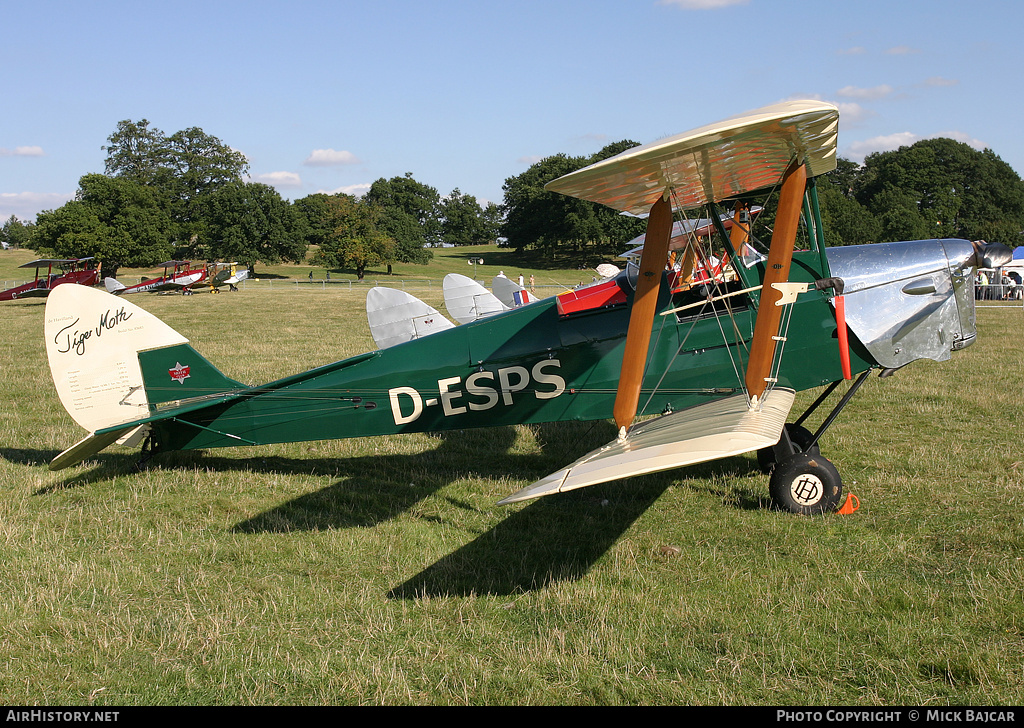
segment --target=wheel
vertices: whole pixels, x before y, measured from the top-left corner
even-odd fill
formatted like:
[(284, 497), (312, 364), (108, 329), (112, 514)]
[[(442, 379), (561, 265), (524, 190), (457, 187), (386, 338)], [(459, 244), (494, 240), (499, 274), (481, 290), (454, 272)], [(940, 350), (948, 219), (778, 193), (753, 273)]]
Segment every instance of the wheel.
[(842, 493), (842, 484), (840, 476), (834, 465), (818, 453), (797, 453), (777, 464), (770, 478), (769, 491), (772, 499), (779, 508), (796, 514), (811, 515), (835, 511), (839, 505)]
[[(793, 445), (798, 451), (813, 454), (821, 453), (817, 443), (808, 448), (813, 438), (813, 433), (802, 426), (791, 423), (786, 423), (785, 428)], [(777, 464), (777, 460), (773, 446), (757, 450), (757, 460), (762, 472), (771, 473)]]

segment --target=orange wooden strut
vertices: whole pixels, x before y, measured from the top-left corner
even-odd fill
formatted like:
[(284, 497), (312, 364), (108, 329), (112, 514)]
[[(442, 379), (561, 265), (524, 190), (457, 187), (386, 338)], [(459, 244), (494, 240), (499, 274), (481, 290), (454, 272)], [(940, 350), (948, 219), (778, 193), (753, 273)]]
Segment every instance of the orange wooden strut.
[(767, 387), (766, 380), (770, 375), (777, 342), (773, 337), (778, 336), (783, 307), (776, 305), (784, 294), (770, 286), (788, 280), (807, 177), (806, 166), (793, 162), (784, 174), (773, 233), (769, 251), (745, 379), (748, 396), (760, 399)]
[(635, 292), (631, 309), (619, 384), (613, 409), (613, 414), (617, 427), (621, 430), (630, 426), (636, 414), (661, 281), (667, 259), (672, 227), (672, 212), (670, 202), (663, 197), (652, 206), (647, 223), (647, 227)]
[(749, 221), (745, 226), (741, 221), (741, 216), (742, 212), (747, 206), (742, 202), (735, 203), (732, 229), (730, 233), (730, 240), (732, 249), (740, 256), (743, 252), (743, 247), (749, 240)]

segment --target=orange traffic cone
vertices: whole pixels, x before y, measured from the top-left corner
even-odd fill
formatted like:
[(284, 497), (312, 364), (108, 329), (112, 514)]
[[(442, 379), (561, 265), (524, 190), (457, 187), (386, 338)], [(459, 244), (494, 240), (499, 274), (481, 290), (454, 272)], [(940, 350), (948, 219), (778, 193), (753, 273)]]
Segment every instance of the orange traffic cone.
[(848, 493), (847, 498), (844, 504), (837, 512), (843, 515), (849, 515), (858, 510), (860, 505), (859, 498), (851, 493)]

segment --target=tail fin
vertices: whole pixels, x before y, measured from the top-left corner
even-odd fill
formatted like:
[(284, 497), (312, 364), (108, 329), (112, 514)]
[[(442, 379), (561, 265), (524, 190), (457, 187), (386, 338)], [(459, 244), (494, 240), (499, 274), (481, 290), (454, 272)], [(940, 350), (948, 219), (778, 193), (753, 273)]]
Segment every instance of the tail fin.
[(379, 349), (383, 349), (453, 327), (455, 326), (431, 306), (402, 290), (380, 287), (375, 287), (368, 290), (366, 304), (368, 321), (372, 335)]
[(503, 305), (509, 308), (514, 308), (525, 305), (533, 301), (531, 294), (521, 286), (504, 276), (500, 275), (494, 278), (492, 282), (492, 287), (493, 295), (498, 298)]
[(483, 317), (498, 313), (509, 309), (497, 297), (476, 281), (460, 274), (450, 273), (445, 276), (442, 285), (445, 303), (448, 312), (460, 323), (468, 323)]
[(226, 377), (190, 347), (186, 339), (147, 311), (123, 299), (83, 286), (58, 286), (48, 296), (45, 314), (45, 339), (51, 373), (61, 402), (74, 420), (91, 433), (148, 417), (155, 404), (239, 388), (245, 386)]
[(104, 286), (109, 293), (116, 293), (125, 289), (127, 287), (115, 279), (110, 277), (104, 278)]

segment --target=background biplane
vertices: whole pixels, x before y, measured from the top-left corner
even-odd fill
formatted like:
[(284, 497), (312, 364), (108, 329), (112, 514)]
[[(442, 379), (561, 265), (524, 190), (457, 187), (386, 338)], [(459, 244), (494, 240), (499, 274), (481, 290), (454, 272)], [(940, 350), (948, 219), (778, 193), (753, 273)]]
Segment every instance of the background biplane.
[[(838, 110), (815, 100), (775, 105), (628, 151), (553, 181), (547, 188), (648, 218), (641, 259), (608, 281), (480, 318), (399, 343), (257, 387), (226, 378), (179, 335), (146, 311), (83, 286), (58, 290), (47, 304), (45, 335), (50, 366), (60, 399), (73, 418), (91, 434), (52, 460), (52, 470), (70, 466), (114, 443), (143, 443), (144, 458), (166, 451), (570, 420), (615, 419), (619, 438), (502, 501), (511, 502), (756, 450), (770, 477), (770, 492), (781, 508), (800, 513), (826, 512), (839, 506), (843, 484), (834, 466), (819, 453), (818, 440), (872, 370), (888, 374), (920, 358), (943, 360), (975, 339), (972, 269), (1008, 258), (1008, 248), (960, 240), (930, 240), (825, 250), (814, 179), (835, 167)], [(692, 234), (668, 266), (674, 217), (709, 221), (717, 239)], [(750, 206), (778, 195), (768, 244), (748, 224)], [(858, 377), (814, 433), (801, 426), (841, 384)], [(809, 410), (787, 426), (796, 391), (827, 387)], [(411, 320), (434, 314), (413, 304), (405, 314)], [(408, 300), (396, 300), (382, 309), (396, 313)], [(734, 221), (727, 230), (722, 209)], [(724, 266), (709, 266), (713, 254)]]
[(238, 262), (226, 263), (215, 262), (208, 265), (206, 277), (192, 286), (193, 289), (207, 287), (213, 292), (218, 292), (220, 288), (226, 286), (231, 290), (236, 290), (237, 284), (249, 278), (250, 272), (248, 268), (239, 268)]
[(142, 292), (179, 292), (205, 279), (207, 275), (206, 267), (191, 269), (191, 261), (177, 260), (171, 260), (157, 265), (164, 270), (163, 275), (129, 286), (121, 283), (113, 278), (104, 278), (104, 286), (108, 292), (117, 295), (121, 295)]
[[(22, 264), (19, 268), (35, 268), (35, 279), (31, 282), (0, 292), (0, 301), (34, 297), (46, 297), (57, 286), (68, 283), (92, 286), (99, 282), (99, 271), (94, 257), (87, 257), (78, 259), (41, 259)], [(43, 269), (47, 271), (45, 275), (41, 273)], [(55, 268), (61, 272), (54, 272)]]

